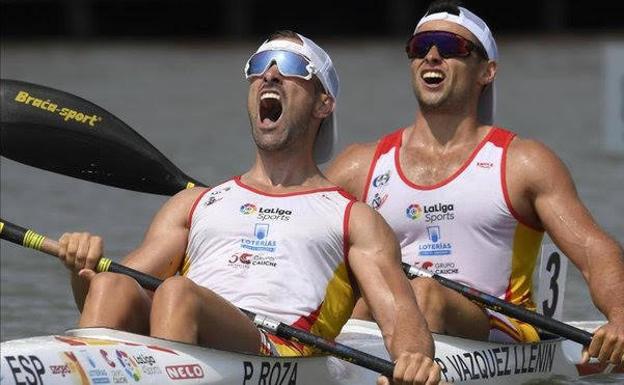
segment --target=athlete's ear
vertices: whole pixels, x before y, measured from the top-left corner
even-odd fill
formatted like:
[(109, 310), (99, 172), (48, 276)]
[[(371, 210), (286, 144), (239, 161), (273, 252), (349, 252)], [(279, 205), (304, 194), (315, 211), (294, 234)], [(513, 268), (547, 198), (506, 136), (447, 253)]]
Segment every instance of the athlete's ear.
[(335, 102), (334, 98), (327, 94), (323, 92), (319, 94), (319, 98), (316, 104), (314, 113), (315, 117), (323, 119), (330, 115), (333, 111), (335, 107)]
[(485, 86), (492, 83), (494, 80), (496, 75), (497, 69), (497, 64), (496, 62), (492, 60), (488, 60), (487, 62), (482, 68), (480, 79), (481, 84)]

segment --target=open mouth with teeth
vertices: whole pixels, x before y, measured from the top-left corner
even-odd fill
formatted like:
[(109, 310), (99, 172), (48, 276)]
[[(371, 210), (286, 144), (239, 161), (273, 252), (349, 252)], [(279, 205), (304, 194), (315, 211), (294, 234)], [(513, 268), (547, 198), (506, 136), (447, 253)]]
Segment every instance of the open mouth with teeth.
[(276, 122), (281, 116), (283, 110), (280, 95), (274, 92), (266, 92), (261, 95), (260, 100), (260, 121), (263, 122), (268, 119), (271, 122)]
[(443, 73), (436, 71), (425, 71), (422, 75), (422, 79), (424, 80), (426, 84), (431, 85), (436, 85), (440, 83), (444, 80), (445, 77)]

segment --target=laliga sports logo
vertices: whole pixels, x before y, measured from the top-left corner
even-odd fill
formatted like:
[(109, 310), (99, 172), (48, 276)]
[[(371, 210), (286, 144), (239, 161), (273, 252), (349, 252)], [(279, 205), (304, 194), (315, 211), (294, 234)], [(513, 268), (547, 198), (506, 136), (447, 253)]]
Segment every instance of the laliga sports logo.
[(406, 210), (406, 216), (411, 219), (415, 220), (419, 219), (422, 215), (423, 212), (422, 207), (418, 204), (414, 203), (409, 206)]
[(242, 205), (240, 209), (240, 212), (245, 215), (252, 215), (256, 213), (257, 211), (257, 209), (255, 205), (250, 203), (245, 203), (247, 204)]
[(262, 221), (273, 220), (289, 221), (293, 211), (277, 207), (258, 207), (254, 204), (250, 203), (244, 203), (240, 208), (240, 212), (244, 215), (256, 215), (257, 212), (257, 218)]
[(141, 373), (139, 368), (137, 364), (132, 357), (130, 357), (125, 351), (116, 350), (116, 354), (117, 358), (127, 375), (134, 379), (137, 383), (141, 377)]

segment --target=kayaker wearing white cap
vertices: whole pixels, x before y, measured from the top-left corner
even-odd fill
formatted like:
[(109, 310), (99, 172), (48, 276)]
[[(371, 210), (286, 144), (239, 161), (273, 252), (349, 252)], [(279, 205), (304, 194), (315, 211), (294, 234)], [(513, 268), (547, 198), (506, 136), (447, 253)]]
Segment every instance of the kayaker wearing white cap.
[[(590, 354), (603, 360), (621, 364), (624, 353), (624, 295), (612, 295), (624, 292), (624, 265), (621, 246), (596, 224), (578, 197), (569, 173), (564, 164), (550, 149), (537, 141), (520, 138), (512, 132), (494, 125), (496, 97), (494, 83), (497, 70), (498, 50), (490, 29), (482, 19), (454, 1), (434, 1), (418, 24), (406, 47), (409, 60), (413, 88), (418, 104), (415, 122), (383, 137), (375, 143), (350, 145), (326, 171), (330, 179), (381, 213), (393, 229), (400, 242), (404, 261), (530, 309), (535, 309), (532, 296), (532, 275), (542, 239), (545, 231), (581, 271), (588, 282), (595, 303), (610, 321), (598, 330), (589, 349)], [(431, 331), (492, 341), (535, 341), (540, 337), (534, 327), (481, 307), (431, 279), (420, 278), (410, 281)], [(364, 302), (359, 302), (354, 313), (355, 317), (370, 318)]]
[[(331, 158), (336, 135), (335, 105), (339, 87), (338, 78), (330, 57), (312, 41), (298, 34), (288, 31), (274, 34), (249, 59), (243, 71), (249, 82), (248, 107), (252, 135), (256, 146), (256, 159), (250, 170), (210, 189), (195, 188), (181, 192), (170, 199), (156, 215), (141, 246), (126, 257), (125, 265), (165, 280), (152, 297), (128, 276), (110, 273), (95, 274), (92, 270), (102, 254), (102, 239), (85, 233), (66, 234), (60, 239), (61, 257), (72, 271), (74, 294), (81, 311), (80, 327), (106, 326), (214, 348), (283, 356), (304, 356), (314, 354), (314, 350), (299, 343), (285, 340), (258, 330), (239, 307), (330, 339), (335, 338), (352, 313), (357, 291), (367, 299), (383, 333), (387, 349), (396, 363), (394, 384), (438, 384), (441, 369), (434, 362), (433, 339), (419, 310), (408, 281), (401, 270), (399, 246), (390, 228), (380, 215), (327, 180), (316, 165)], [(388, 378), (380, 377), (378, 383), (388, 383)]]

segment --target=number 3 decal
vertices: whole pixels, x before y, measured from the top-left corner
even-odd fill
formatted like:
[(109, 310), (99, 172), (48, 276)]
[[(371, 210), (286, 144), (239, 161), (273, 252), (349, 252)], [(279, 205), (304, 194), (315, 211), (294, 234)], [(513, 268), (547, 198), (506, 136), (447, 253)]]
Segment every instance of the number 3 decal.
[(561, 260), (560, 256), (558, 252), (554, 252), (549, 255), (546, 266), (546, 270), (552, 273), (550, 284), (550, 289), (552, 293), (552, 303), (549, 304), (547, 300), (542, 302), (543, 314), (547, 316), (552, 318), (556, 310), (559, 297), (559, 288), (557, 282), (559, 275), (561, 267)]
[(542, 252), (542, 257), (539, 274), (538, 309), (539, 312), (548, 317), (557, 319), (561, 319), (567, 271), (567, 260), (561, 251), (557, 249), (553, 244), (543, 245)]

